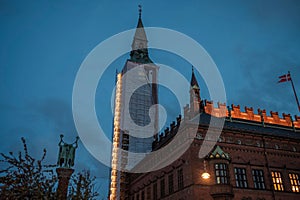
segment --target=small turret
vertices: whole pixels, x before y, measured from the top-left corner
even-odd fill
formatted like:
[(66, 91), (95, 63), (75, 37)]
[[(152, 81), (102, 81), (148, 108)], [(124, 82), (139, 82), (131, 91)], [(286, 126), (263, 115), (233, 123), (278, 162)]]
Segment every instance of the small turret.
[(201, 112), (201, 106), (199, 105), (203, 105), (201, 103), (200, 92), (200, 88), (197, 81), (196, 77), (194, 73), (194, 69), (192, 65), (192, 75), (190, 85), (190, 112), (191, 116), (195, 116), (197, 114)]

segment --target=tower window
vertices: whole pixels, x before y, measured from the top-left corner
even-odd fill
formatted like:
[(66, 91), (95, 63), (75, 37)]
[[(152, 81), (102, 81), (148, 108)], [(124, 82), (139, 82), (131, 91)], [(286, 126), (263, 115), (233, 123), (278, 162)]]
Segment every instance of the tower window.
[(143, 189), (141, 196), (141, 200), (145, 200), (145, 193)]
[(182, 190), (184, 186), (183, 177), (183, 171), (184, 170), (180, 169), (177, 171), (178, 179), (178, 187), (179, 191), (181, 188)]
[(294, 173), (289, 173), (290, 182), (292, 187), (292, 191), (295, 192), (299, 193), (300, 191), (300, 184), (299, 175)]
[(257, 189), (265, 189), (264, 176), (263, 170), (254, 169), (252, 170), (252, 174), (254, 185), (254, 187)]
[(161, 194), (161, 197), (164, 197), (165, 195), (165, 179), (162, 179), (160, 182), (160, 186), (161, 192), (160, 190)]
[(237, 187), (242, 188), (246, 188), (248, 187), (246, 175), (246, 171), (245, 168), (234, 168), (235, 175), (236, 185)]
[(170, 174), (168, 177), (168, 182), (169, 186), (168, 184), (169, 188), (169, 194), (172, 194), (174, 191), (173, 176), (173, 174)]
[(276, 191), (284, 191), (282, 180), (282, 177), (281, 172), (275, 171), (273, 171), (271, 172), (272, 176), (273, 186)]
[(157, 200), (157, 183), (154, 183), (153, 186), (153, 200)]
[(148, 187), (147, 188), (146, 192), (147, 200), (151, 200), (151, 187), (150, 186)]
[(215, 164), (215, 169), (216, 183), (219, 184), (228, 184), (229, 182), (228, 168), (227, 164), (223, 163), (217, 163), (219, 164)]

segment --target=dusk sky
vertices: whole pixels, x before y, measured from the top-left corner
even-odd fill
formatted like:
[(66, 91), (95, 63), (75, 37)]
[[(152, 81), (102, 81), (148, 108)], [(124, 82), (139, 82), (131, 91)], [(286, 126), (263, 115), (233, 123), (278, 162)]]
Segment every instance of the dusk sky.
[[(257, 108), (266, 109), (268, 116), (271, 111), (277, 111), (281, 117), (283, 113), (289, 113), (293, 116), (299, 114), (290, 82), (277, 84), (278, 76), (291, 72), (296, 91), (300, 96), (300, 0), (272, 0), (224, 1), (220, 0), (204, 1), (195, 0), (187, 1), (130, 1), (74, 0), (70, 1), (46, 0), (32, 1), (0, 0), (0, 87), (1, 129), (0, 152), (19, 151), (22, 147), (20, 137), (25, 137), (32, 155), (41, 156), (43, 147), (48, 150), (47, 163), (55, 163), (58, 151), (59, 134), (64, 133), (66, 142), (74, 142), (77, 134), (72, 115), (72, 90), (77, 71), (85, 58), (99, 43), (116, 34), (136, 27), (138, 18), (138, 4), (143, 6), (142, 19), (145, 27), (161, 27), (175, 30), (188, 35), (204, 47), (216, 64), (224, 81), (228, 105), (232, 104), (239, 105), (243, 111), (245, 106), (252, 107), (257, 114)], [(122, 56), (109, 66), (99, 83), (96, 98), (96, 109), (99, 121), (108, 137), (111, 137), (112, 117), (110, 102), (115, 80), (115, 70), (121, 70), (130, 53)], [(76, 170), (89, 169), (97, 178), (101, 199), (107, 195), (109, 174), (108, 169), (89, 154), (82, 143), (79, 143), (75, 164)], [(192, 66), (189, 62), (170, 53), (157, 50), (149, 50), (152, 61), (171, 66), (190, 80)], [(168, 112), (168, 123), (176, 117), (181, 110), (172, 95), (164, 89), (160, 89), (159, 100)], [(210, 99), (205, 84), (197, 72), (202, 99)], [(118, 46), (112, 46), (110, 50), (118, 49)]]

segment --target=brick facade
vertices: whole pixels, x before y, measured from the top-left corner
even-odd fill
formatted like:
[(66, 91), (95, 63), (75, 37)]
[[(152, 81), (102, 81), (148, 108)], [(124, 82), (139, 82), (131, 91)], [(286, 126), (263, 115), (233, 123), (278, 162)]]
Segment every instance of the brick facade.
[[(230, 159), (225, 159), (220, 156), (211, 158), (207, 155), (203, 160), (199, 158), (199, 152), (200, 148), (203, 144), (207, 129), (207, 124), (201, 124), (201, 119), (198, 126), (191, 120), (183, 119), (181, 125), (187, 136), (188, 132), (197, 133), (194, 138), (192, 143), (186, 152), (178, 159), (166, 167), (149, 173), (131, 175), (129, 195), (129, 200), (155, 199), (178, 200), (201, 199), (205, 200), (214, 199), (242, 199), (246, 200), (273, 199), (300, 199), (300, 193), (292, 190), (289, 174), (297, 174), (300, 179), (300, 130), (287, 127), (277, 126), (259, 123), (253, 124), (252, 121), (242, 121), (226, 118), (225, 126), (215, 146), (219, 146), (223, 151), (229, 155)], [(228, 167), (228, 184), (217, 184), (215, 168), (215, 164), (225, 163)], [(272, 172), (280, 172), (283, 186), (283, 191), (276, 191), (273, 186), (272, 176)], [(245, 173), (245, 182), (246, 186), (242, 187), (238, 185), (235, 170), (240, 169)], [(169, 142), (173, 139), (164, 134), (154, 146), (160, 148), (169, 144), (163, 141), (165, 138)], [(200, 176), (204, 171), (204, 159), (206, 159), (206, 171), (211, 175), (209, 179), (205, 180)], [(168, 177), (173, 174), (173, 192), (169, 192), (169, 184)], [(178, 185), (180, 184), (178, 173), (182, 169), (183, 177), (183, 187)], [(255, 182), (253, 173), (262, 173), (261, 180)], [(161, 193), (161, 185), (163, 179), (165, 192)], [(174, 137), (175, 133), (170, 133), (170, 129), (166, 132)], [(204, 117), (208, 115), (204, 113), (199, 115)], [(154, 187), (158, 189), (154, 193)], [(156, 192), (157, 197), (153, 196)]]

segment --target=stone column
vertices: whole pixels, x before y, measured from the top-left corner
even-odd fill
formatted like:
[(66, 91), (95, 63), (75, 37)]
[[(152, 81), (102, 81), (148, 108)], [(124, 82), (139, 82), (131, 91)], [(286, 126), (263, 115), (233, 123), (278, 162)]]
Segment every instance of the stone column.
[(69, 181), (71, 176), (74, 171), (74, 169), (68, 168), (57, 168), (56, 171), (57, 172), (59, 181), (57, 191), (57, 199), (60, 200), (66, 200), (67, 198), (68, 189)]

